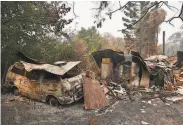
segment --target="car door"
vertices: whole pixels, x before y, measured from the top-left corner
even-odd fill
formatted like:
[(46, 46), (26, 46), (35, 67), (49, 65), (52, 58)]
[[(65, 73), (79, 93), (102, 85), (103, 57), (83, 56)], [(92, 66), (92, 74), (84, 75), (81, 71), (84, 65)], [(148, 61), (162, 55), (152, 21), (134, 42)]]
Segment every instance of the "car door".
[(47, 72), (43, 72), (40, 76), (39, 83), (40, 81), (40, 94), (42, 99), (44, 99), (47, 95), (51, 95), (52, 96), (57, 97), (61, 95), (61, 91), (60, 89), (61, 87), (60, 80), (57, 75)]
[(40, 96), (41, 98), (40, 93), (40, 84), (39, 80), (41, 75), (39, 74), (42, 74), (38, 71), (36, 72), (34, 71), (29, 72), (31, 73), (27, 73), (27, 78), (24, 82), (26, 83), (23, 83), (28, 85), (26, 85), (27, 91), (27, 96), (32, 99), (39, 100), (40, 100)]

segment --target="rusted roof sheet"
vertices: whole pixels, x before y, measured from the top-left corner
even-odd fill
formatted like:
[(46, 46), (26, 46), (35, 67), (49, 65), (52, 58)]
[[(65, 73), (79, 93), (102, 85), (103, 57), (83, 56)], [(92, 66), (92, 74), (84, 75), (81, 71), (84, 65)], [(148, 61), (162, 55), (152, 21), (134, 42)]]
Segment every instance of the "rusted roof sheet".
[(108, 106), (108, 101), (103, 90), (102, 89), (100, 85), (97, 81), (93, 80), (92, 79), (88, 77), (84, 77), (83, 90), (84, 88), (84, 105), (85, 109), (100, 109), (106, 107), (104, 106)]
[(29, 72), (33, 70), (44, 70), (51, 73), (58, 75), (63, 75), (77, 65), (82, 61), (68, 62), (64, 65), (62, 66), (57, 66), (49, 64), (43, 64), (37, 65), (39, 64), (33, 64), (22, 61), (21, 61), (23, 64), (26, 70)]

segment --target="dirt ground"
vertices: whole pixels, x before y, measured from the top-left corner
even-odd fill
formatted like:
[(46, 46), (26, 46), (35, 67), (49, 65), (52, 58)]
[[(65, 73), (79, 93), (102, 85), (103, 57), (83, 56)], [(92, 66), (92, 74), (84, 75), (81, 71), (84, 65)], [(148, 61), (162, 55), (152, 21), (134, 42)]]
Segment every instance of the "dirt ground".
[(66, 107), (61, 106), (57, 107), (59, 108), (50, 106), (44, 103), (39, 102), (30, 100), (24, 97), (16, 97), (12, 95), (8, 94), (9, 95), (2, 95), (1, 110), (1, 119), (2, 125), (140, 125), (144, 124), (155, 125), (183, 125), (183, 101), (173, 102), (168, 102), (164, 103), (159, 98), (155, 99), (147, 100), (131, 101), (127, 99), (116, 101), (109, 107), (105, 110), (99, 111), (94, 110), (90, 111), (83, 110), (83, 101)]

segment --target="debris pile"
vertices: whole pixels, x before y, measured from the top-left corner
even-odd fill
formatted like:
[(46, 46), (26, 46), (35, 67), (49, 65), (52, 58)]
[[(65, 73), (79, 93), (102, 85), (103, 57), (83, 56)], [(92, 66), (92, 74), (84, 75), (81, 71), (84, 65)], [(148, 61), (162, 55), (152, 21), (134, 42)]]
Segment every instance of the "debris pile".
[[(150, 73), (150, 82), (151, 86), (156, 87), (164, 88), (169, 91), (172, 91), (177, 89), (177, 86), (182, 86), (183, 84), (183, 77), (180, 75), (182, 75), (183, 67), (182, 63), (183, 61), (182, 57), (180, 57), (180, 54), (179, 55), (177, 54), (177, 57), (171, 57), (169, 58), (165, 56), (161, 55), (153, 56), (153, 59), (152, 57), (145, 59), (145, 61), (149, 69)], [(177, 52), (177, 53), (181, 53), (182, 52)], [(180, 58), (182, 59), (179, 59)]]
[[(163, 97), (171, 96), (170, 92), (171, 93), (177, 93), (178, 86), (183, 86), (183, 61), (182, 56), (183, 58), (183, 52), (177, 52), (177, 57), (169, 57), (162, 55), (155, 55), (150, 57), (146, 59), (142, 59), (138, 52), (133, 52), (133, 51), (129, 54), (125, 54), (122, 52), (118, 52), (111, 50), (104, 50), (98, 51), (92, 54), (95, 60), (102, 72), (101, 73), (100, 81), (101, 85), (104, 89), (105, 93), (118, 99), (123, 99), (127, 94), (131, 100), (138, 100), (145, 94), (142, 92), (147, 92), (152, 95), (152, 93), (158, 92), (154, 98), (159, 98), (163, 99)], [(177, 97), (180, 99), (182, 97)]]

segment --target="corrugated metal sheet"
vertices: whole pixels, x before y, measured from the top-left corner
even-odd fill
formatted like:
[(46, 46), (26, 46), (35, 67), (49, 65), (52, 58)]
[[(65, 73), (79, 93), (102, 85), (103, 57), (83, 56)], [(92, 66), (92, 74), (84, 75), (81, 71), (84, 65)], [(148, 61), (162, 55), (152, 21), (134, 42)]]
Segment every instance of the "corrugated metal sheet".
[(26, 70), (29, 72), (33, 70), (44, 70), (51, 73), (59, 75), (63, 75), (77, 65), (82, 61), (68, 62), (66, 62), (68, 63), (62, 66), (57, 66), (49, 64), (43, 64), (37, 65), (39, 64), (33, 64), (21, 61), (23, 64)]
[(104, 92), (100, 86), (100, 85), (97, 81), (90, 79), (92, 78), (86, 77), (85, 76), (83, 85), (84, 93), (84, 103), (85, 109), (100, 109), (108, 105), (108, 101), (104, 93)]

